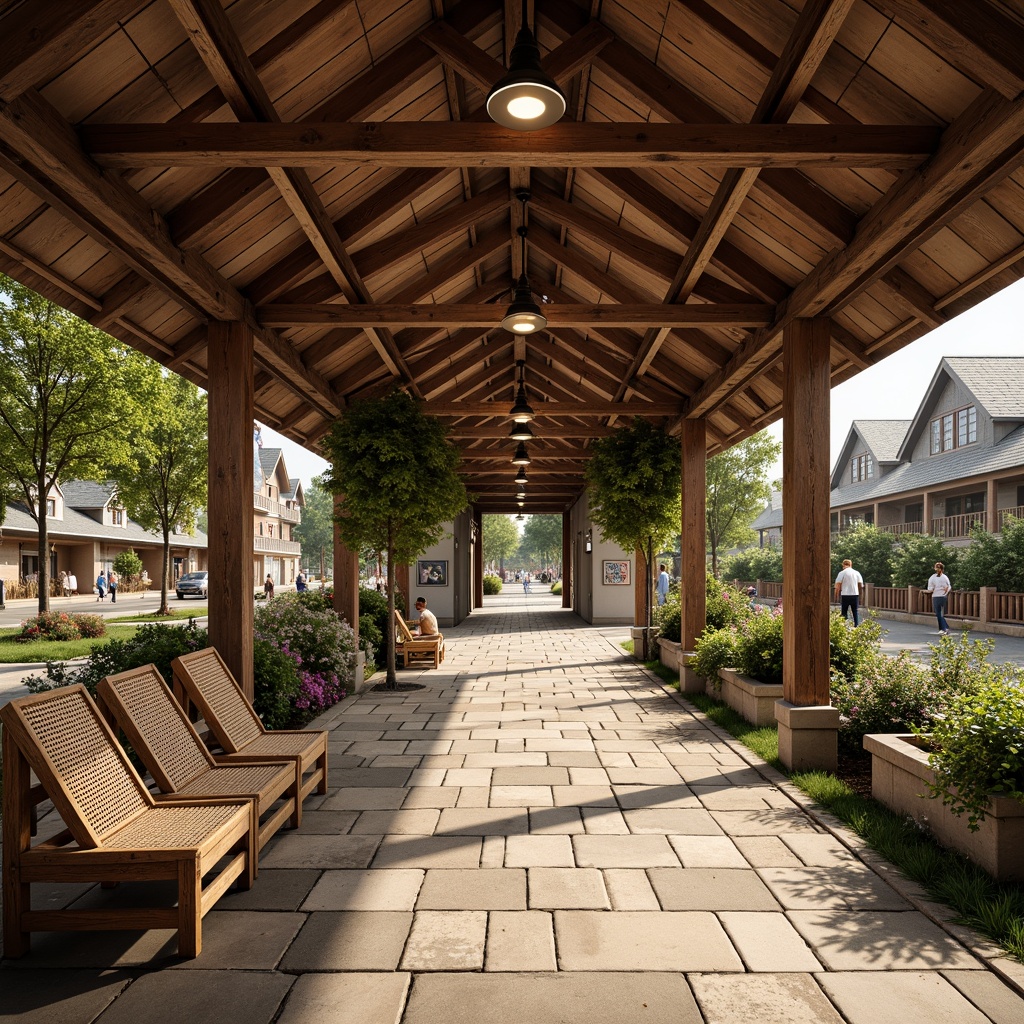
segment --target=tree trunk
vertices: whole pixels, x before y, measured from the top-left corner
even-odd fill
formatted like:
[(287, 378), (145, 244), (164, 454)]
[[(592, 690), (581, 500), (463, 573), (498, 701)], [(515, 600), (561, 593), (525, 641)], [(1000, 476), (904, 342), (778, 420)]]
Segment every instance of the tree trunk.
[(651, 624), (651, 598), (653, 586), (653, 543), (652, 538), (648, 537), (647, 544), (645, 573), (646, 577), (645, 606), (645, 628), (643, 636), (643, 661), (651, 660), (650, 628)]
[(168, 600), (168, 587), (170, 572), (170, 536), (169, 531), (166, 527), (163, 531), (163, 539), (161, 585), (161, 594), (160, 607), (158, 611), (158, 615), (170, 615)]
[(385, 634), (385, 641), (387, 645), (386, 656), (386, 685), (388, 689), (397, 689), (395, 634), (396, 625), (395, 618), (395, 579), (394, 548), (389, 539), (387, 558), (388, 619)]
[(37, 555), (38, 567), (38, 611), (41, 615), (49, 610), (49, 547), (48, 526), (46, 514), (47, 501), (45, 472), (37, 480), (37, 505), (38, 551)]

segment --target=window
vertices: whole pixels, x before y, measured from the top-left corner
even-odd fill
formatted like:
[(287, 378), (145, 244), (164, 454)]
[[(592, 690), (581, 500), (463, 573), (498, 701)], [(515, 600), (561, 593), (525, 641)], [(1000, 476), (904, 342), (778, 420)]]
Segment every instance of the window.
[(930, 440), (930, 454), (935, 455), (977, 442), (977, 416), (976, 407), (972, 405), (943, 415), (931, 421)]
[(46, 501), (46, 517), (56, 517), (56, 502), (54, 498), (48, 498)]
[(870, 454), (866, 453), (851, 458), (851, 481), (856, 482), (873, 478), (874, 474), (873, 459)]
[(274, 528), (273, 524), (268, 524), (267, 527), (268, 532), (268, 536), (272, 538), (274, 535)]
[(111, 511), (112, 525), (117, 526), (124, 526), (124, 509), (112, 509)]

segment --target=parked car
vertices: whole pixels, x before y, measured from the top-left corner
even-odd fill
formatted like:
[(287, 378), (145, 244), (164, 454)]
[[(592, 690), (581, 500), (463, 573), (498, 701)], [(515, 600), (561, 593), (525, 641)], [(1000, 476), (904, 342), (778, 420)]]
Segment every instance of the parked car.
[(208, 593), (208, 572), (203, 571), (185, 573), (176, 581), (175, 588), (178, 599), (183, 599), (187, 596), (199, 596), (205, 599)]

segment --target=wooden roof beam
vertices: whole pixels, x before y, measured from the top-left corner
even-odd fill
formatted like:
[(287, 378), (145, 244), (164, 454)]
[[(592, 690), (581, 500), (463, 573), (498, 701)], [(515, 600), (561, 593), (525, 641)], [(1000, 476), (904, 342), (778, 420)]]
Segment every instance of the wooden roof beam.
[(333, 167), (339, 164), (380, 167), (451, 167), (467, 164), (479, 167), (626, 167), (667, 163), (713, 170), (770, 167), (831, 167), (907, 169), (931, 155), (942, 133), (933, 126), (883, 125), (846, 125), (840, 134), (832, 124), (714, 124), (559, 123), (531, 136), (489, 123), (464, 121), (459, 123), (389, 121), (373, 123), (324, 122), (317, 125), (270, 123), (174, 125), (162, 124), (87, 124), (78, 129), (86, 149), (99, 164), (110, 167), (247, 167), (288, 168)]

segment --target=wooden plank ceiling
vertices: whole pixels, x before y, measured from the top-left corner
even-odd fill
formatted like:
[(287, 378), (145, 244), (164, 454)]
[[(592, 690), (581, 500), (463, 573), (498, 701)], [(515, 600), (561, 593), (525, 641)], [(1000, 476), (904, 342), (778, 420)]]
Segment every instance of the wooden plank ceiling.
[[(706, 416), (711, 453), (739, 440), (780, 416), (782, 329), (796, 317), (832, 317), (832, 379), (841, 382), (1020, 277), (1024, 246), (1024, 6), (1017, 0), (538, 0), (528, 6), (546, 68), (568, 97), (564, 121), (534, 134), (493, 125), (483, 109), (487, 91), (503, 73), (522, 16), (515, 0), (23, 0), (0, 6), (0, 268), (201, 385), (206, 381), (205, 327), (212, 319), (243, 320), (256, 331), (258, 418), (311, 448), (350, 401), (402, 384), (452, 423), (471, 491), (484, 511), (515, 511), (509, 412), (520, 359), (535, 419), (525, 512), (561, 512), (578, 496), (590, 442), (633, 414), (653, 417), (675, 430), (685, 417)], [(513, 281), (524, 270), (547, 306), (549, 330), (519, 339), (499, 327)], [(530, 189), (525, 269), (516, 231), (524, 222), (522, 188)]]

